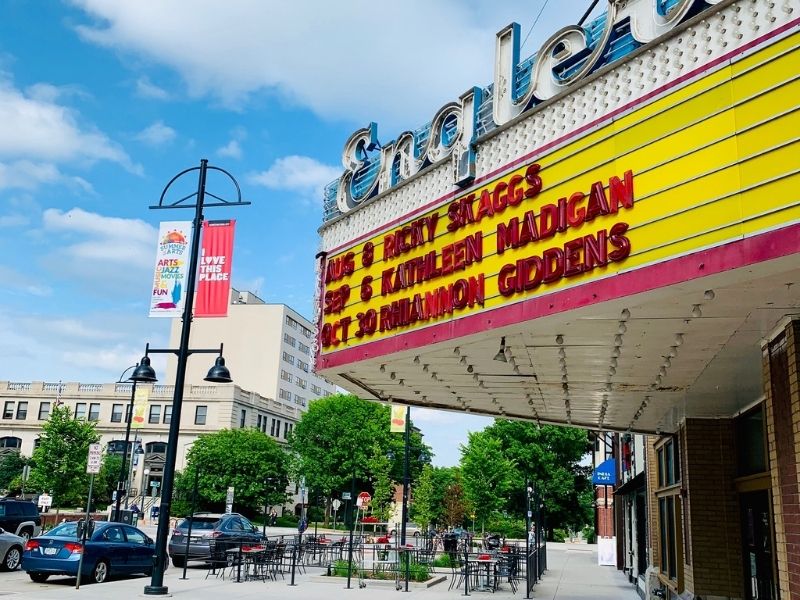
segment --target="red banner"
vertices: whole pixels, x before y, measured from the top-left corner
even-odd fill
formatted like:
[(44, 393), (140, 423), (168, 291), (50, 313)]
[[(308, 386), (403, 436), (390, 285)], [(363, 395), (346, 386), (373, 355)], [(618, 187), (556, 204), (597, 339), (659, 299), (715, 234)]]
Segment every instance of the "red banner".
[(230, 283), (235, 221), (231, 220), (204, 221), (203, 227), (202, 248), (198, 276), (198, 284), (194, 317), (226, 317), (230, 300)]

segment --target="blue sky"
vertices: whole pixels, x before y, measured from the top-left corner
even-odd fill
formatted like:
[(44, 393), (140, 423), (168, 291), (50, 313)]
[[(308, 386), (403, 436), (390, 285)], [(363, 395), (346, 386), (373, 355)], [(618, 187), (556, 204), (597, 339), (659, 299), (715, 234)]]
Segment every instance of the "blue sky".
[[(339, 176), (341, 147), (354, 130), (376, 120), (381, 142), (428, 122), (439, 107), (474, 84), (486, 85), (492, 78), (495, 33), (513, 20), (529, 35), (522, 52), (526, 57), (560, 27), (578, 21), (589, 1), (411, 0), (402, 3), (244, 0), (159, 2), (84, 0), (40, 3), (23, 0), (4, 0), (0, 6), (0, 251), (0, 380), (110, 382), (141, 356), (145, 343), (161, 345), (167, 342), (168, 322), (146, 318), (158, 221), (191, 219), (188, 211), (148, 211), (172, 176), (205, 158), (235, 175), (252, 206), (228, 211), (209, 209), (207, 218), (237, 218), (232, 285), (255, 292), (269, 302), (282, 302), (311, 318), (322, 186)], [(481, 429), (490, 420), (417, 411), (413, 417), (433, 446), (438, 464), (455, 464), (467, 430)], [(224, 196), (228, 190), (211, 180), (209, 190)]]

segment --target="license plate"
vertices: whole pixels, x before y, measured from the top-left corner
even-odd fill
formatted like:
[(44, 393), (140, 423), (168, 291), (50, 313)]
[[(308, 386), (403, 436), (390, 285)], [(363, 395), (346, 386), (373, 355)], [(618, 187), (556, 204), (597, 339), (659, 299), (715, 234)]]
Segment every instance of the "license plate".
[(49, 547), (48, 548), (44, 548), (44, 554), (49, 556), (56, 555), (58, 552), (58, 548), (52, 547), (53, 548)]

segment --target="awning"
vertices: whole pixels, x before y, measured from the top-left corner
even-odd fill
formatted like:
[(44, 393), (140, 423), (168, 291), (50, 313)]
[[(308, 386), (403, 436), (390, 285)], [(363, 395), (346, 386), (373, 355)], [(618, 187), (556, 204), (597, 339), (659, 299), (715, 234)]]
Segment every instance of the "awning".
[(614, 495), (625, 495), (633, 493), (645, 487), (645, 472), (641, 472), (614, 490)]

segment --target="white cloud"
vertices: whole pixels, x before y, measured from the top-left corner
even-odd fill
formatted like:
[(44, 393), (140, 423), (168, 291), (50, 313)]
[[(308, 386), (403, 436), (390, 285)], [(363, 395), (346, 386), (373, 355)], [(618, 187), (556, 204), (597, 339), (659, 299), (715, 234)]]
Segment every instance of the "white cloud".
[[(320, 116), (365, 124), (371, 119), (412, 129), (428, 121), (442, 104), (455, 99), (470, 86), (491, 83), (496, 32), (512, 21), (519, 21), (526, 33), (540, 8), (519, 0), (498, 0), (492, 3), (457, 0), (411, 0), (389, 3), (354, 0), (346, 2), (264, 2), (260, 0), (230, 0), (224, 4), (186, 0), (167, 2), (108, 2), (104, 0), (71, 0), (87, 13), (90, 22), (77, 26), (78, 34), (91, 43), (134, 54), (177, 71), (184, 78), (191, 96), (212, 96), (231, 106), (238, 107), (253, 93), (266, 91), (292, 103), (309, 108)], [(545, 11), (531, 38), (528, 53), (563, 24), (574, 23), (586, 9), (586, 0), (562, 0)]]
[(216, 151), (217, 155), (221, 157), (227, 157), (232, 158), (237, 160), (242, 158), (242, 150), (240, 145), (237, 140), (231, 140), (230, 142)]
[(159, 100), (167, 100), (171, 97), (167, 91), (151, 82), (148, 77), (140, 77), (136, 82), (135, 87), (137, 95), (144, 98)]
[(312, 158), (304, 156), (291, 155), (278, 159), (265, 171), (248, 175), (248, 180), (255, 185), (261, 185), (270, 189), (288, 191), (298, 194), (308, 200), (317, 200), (323, 198), (323, 188), (341, 174), (341, 168), (326, 165)]
[(42, 185), (64, 184), (71, 188), (88, 193), (95, 193), (91, 184), (81, 177), (64, 175), (55, 164), (47, 162), (35, 162), (27, 160), (19, 160), (6, 163), (0, 162), (0, 189), (16, 189), (33, 190)]
[(0, 159), (25, 160), (42, 165), (46, 163), (80, 162), (93, 163), (101, 160), (115, 162), (132, 173), (141, 174), (142, 167), (134, 163), (120, 146), (94, 127), (80, 124), (77, 113), (68, 107), (57, 104), (55, 100), (60, 94), (57, 88), (45, 84), (32, 87), (33, 92), (26, 95), (3, 77), (0, 81), (0, 124)]
[(3, 283), (3, 288), (6, 293), (19, 294), (41, 297), (50, 296), (52, 293), (52, 288), (21, 273), (13, 269), (6, 266), (0, 265), (0, 279)]
[(161, 146), (169, 143), (173, 141), (177, 135), (174, 129), (164, 124), (163, 121), (160, 120), (155, 122), (137, 134), (135, 138), (144, 143), (153, 146)]
[(91, 264), (92, 268), (87, 275), (100, 272), (99, 264), (111, 264), (117, 271), (121, 266), (134, 267), (141, 269), (152, 268), (157, 231), (153, 226), (141, 220), (104, 216), (77, 208), (66, 211), (51, 208), (43, 212), (43, 225), (45, 230), (53, 233), (76, 234), (80, 241), (74, 241), (74, 234), (59, 245), (58, 254), (71, 262), (75, 262), (83, 271), (85, 266)]

